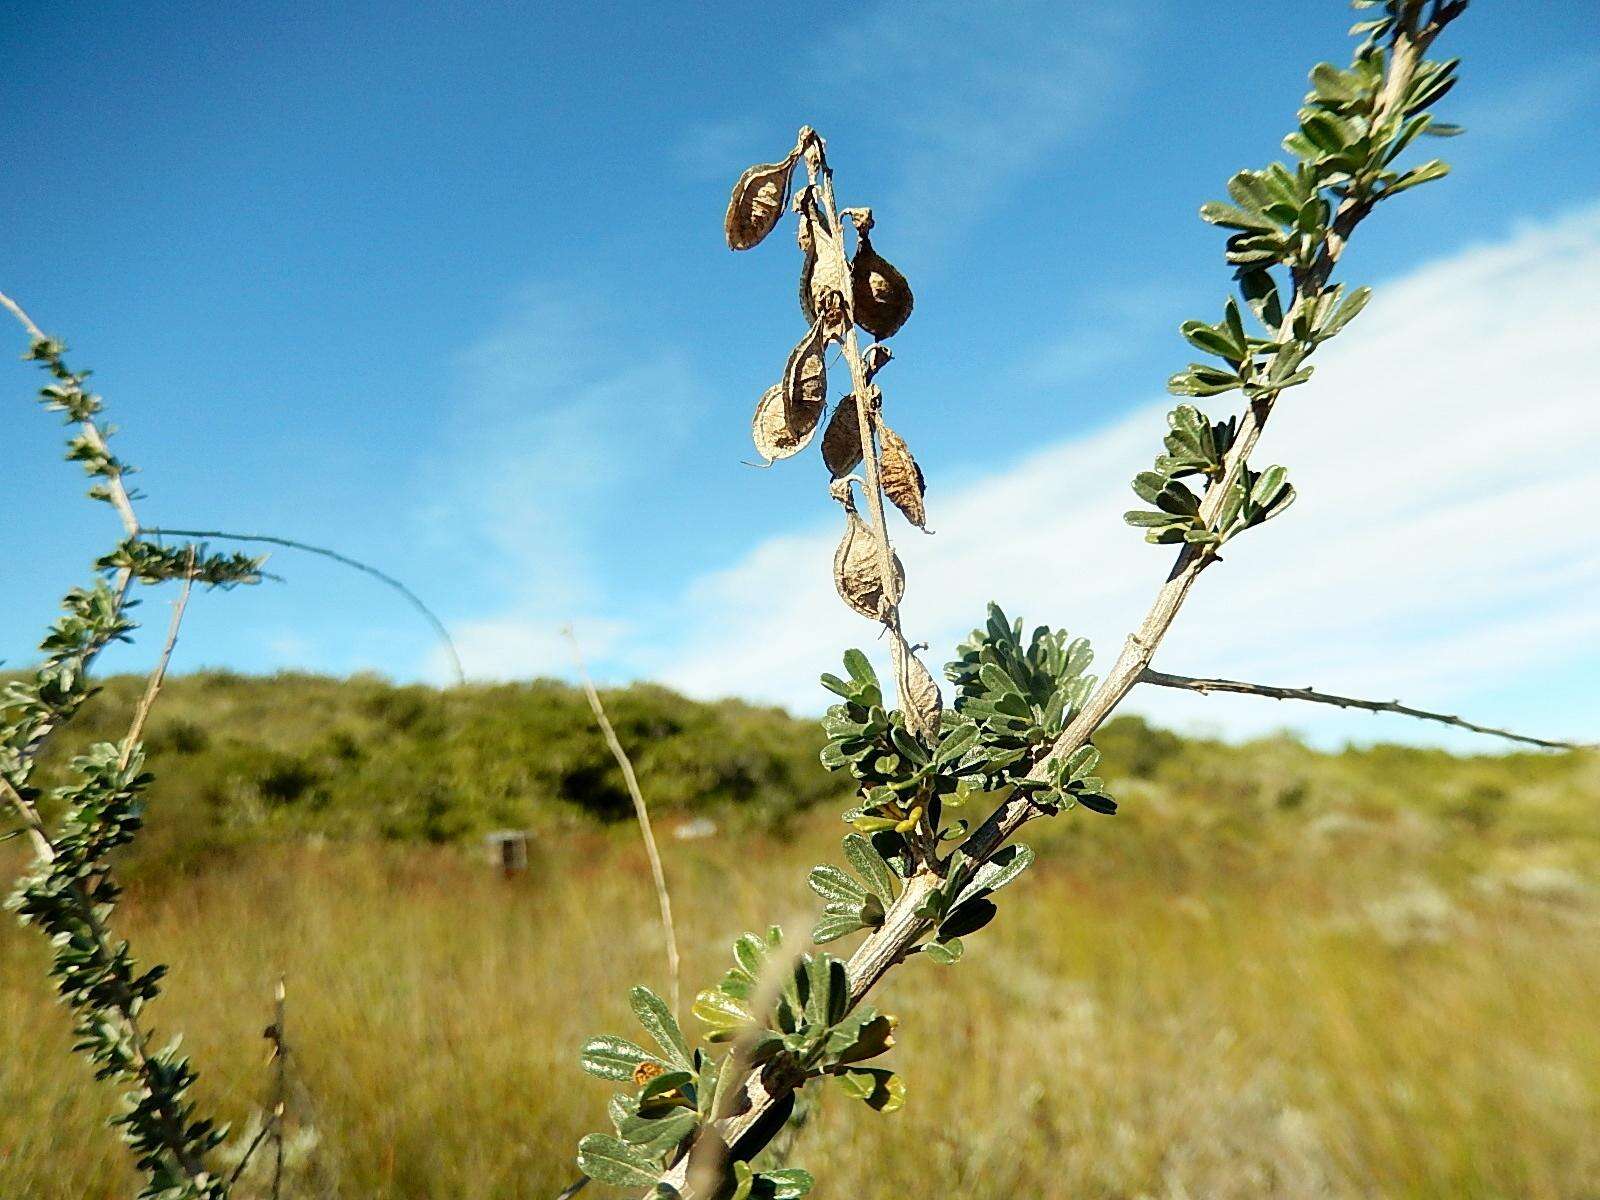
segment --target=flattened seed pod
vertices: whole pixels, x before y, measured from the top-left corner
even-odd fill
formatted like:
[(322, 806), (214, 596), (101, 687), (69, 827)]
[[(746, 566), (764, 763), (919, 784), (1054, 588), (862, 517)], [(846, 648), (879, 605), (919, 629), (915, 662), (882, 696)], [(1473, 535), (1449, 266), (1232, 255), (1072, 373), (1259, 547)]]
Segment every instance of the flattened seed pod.
[(893, 663), (905, 707), (904, 715), (908, 730), (930, 744), (937, 741), (942, 711), (942, 696), (936, 683), (929, 672), (901, 637), (895, 636), (891, 643)]
[(791, 420), (784, 402), (782, 385), (773, 385), (763, 396), (756, 409), (752, 423), (752, 435), (757, 451), (769, 465), (775, 461), (793, 456), (806, 446), (815, 432), (820, 419), (821, 407), (801, 408), (795, 414), (796, 419)]
[(734, 186), (725, 218), (725, 233), (729, 247), (734, 250), (750, 249), (764, 239), (776, 225), (784, 210), (788, 197), (791, 178), (798, 154), (792, 152), (779, 163), (758, 164), (746, 170)]
[(859, 414), (853, 393), (839, 401), (823, 434), (821, 452), (831, 476), (836, 479), (846, 475), (862, 462)]
[(808, 415), (813, 427), (820, 418), (827, 396), (826, 361), (825, 354), (827, 341), (820, 321), (806, 335), (791, 353), (785, 367), (781, 386), (787, 421), (798, 428)]
[(892, 557), (894, 579), (887, 602), (881, 583), (877, 543), (871, 529), (856, 512), (852, 503), (846, 506), (846, 528), (835, 554), (834, 577), (837, 591), (846, 604), (863, 616), (876, 620), (884, 619), (888, 604), (897, 603), (904, 590), (904, 571), (898, 556)]
[(891, 264), (877, 254), (871, 243), (867, 228), (860, 228), (858, 235), (858, 245), (851, 269), (851, 289), (854, 318), (859, 326), (880, 339), (890, 337), (902, 327), (911, 315), (914, 303), (912, 292), (904, 276)]
[(881, 453), (880, 477), (884, 493), (914, 526), (926, 532), (925, 483), (923, 475), (904, 440), (888, 426), (880, 421), (878, 427)]

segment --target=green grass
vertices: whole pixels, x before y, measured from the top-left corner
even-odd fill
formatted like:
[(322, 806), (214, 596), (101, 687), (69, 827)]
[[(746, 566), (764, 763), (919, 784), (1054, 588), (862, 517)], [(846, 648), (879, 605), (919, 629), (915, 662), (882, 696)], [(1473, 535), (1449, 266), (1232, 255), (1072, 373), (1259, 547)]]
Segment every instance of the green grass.
[[(1579, 1198), (1600, 1196), (1600, 1025), (1600, 762), (1593, 756), (1454, 757), (1393, 747), (1322, 756), (1284, 739), (1220, 748), (1120, 722), (1102, 738), (1121, 815), (1073, 813), (1026, 831), (1040, 858), (954, 968), (915, 960), (890, 976), (877, 1002), (902, 1018), (892, 1061), (909, 1083), (908, 1107), (885, 1118), (830, 1092), (795, 1140), (791, 1161), (817, 1173), (820, 1196), (1215, 1198), (1295, 1197)], [(323, 775), (330, 803), (245, 820), (192, 794), (207, 778), (170, 770), (151, 812), (151, 842), (170, 848), (141, 862), (117, 922), (144, 958), (172, 963), (169, 993), (151, 1013), (163, 1032), (180, 1030), (203, 1073), (202, 1095), (232, 1121), (244, 1123), (268, 1089), (261, 1036), (277, 971), (290, 976), (290, 1029), (306, 1094), (295, 1107), (320, 1140), (297, 1160), (298, 1195), (549, 1199), (570, 1180), (576, 1138), (605, 1124), (606, 1086), (576, 1070), (576, 1048), (591, 1032), (628, 1032), (627, 986), (666, 983), (647, 865), (631, 825), (593, 820), (583, 798), (517, 791), (513, 808), (461, 803), (464, 812), (537, 830), (530, 874), (503, 880), (465, 849), (360, 818), (358, 786), (372, 787), (376, 813), (419, 804), (406, 774)], [(38, 935), (6, 924), (0, 936), (0, 1197), (87, 1200), (132, 1194), (125, 1151), (102, 1123), (113, 1102), (69, 1053), (65, 1014), (51, 1000)], [(802, 881), (810, 864), (839, 857), (832, 808), (761, 796), (698, 804), (669, 758), (650, 759), (635, 726), (643, 785), (665, 811), (716, 811), (724, 832), (713, 840), (664, 843), (690, 992), (719, 976), (736, 933), (776, 920), (797, 936), (817, 907)], [(349, 729), (370, 763), (396, 733), (388, 715), (351, 716), (374, 695), (421, 697), (413, 731), (446, 701), (384, 684), (179, 680), (164, 719), (203, 729), (205, 751), (165, 749), (160, 767), (250, 744), (303, 756), (333, 726)], [(473, 749), (423, 776), (437, 784), (515, 734), (538, 691), (482, 689), (483, 705), (456, 727)], [(770, 761), (800, 761), (777, 714), (738, 709), (739, 718), (771, 723)], [(274, 686), (321, 699), (288, 713), (271, 700)], [(166, 871), (180, 845), (187, 872)]]

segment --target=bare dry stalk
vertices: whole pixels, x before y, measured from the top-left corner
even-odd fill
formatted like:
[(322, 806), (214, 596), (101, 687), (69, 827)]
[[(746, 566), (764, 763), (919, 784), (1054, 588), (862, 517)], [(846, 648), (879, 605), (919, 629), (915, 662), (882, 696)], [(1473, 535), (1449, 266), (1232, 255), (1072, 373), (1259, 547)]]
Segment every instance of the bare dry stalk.
[(569, 626), (563, 632), (571, 644), (573, 655), (586, 696), (610, 750), (618, 764), (631, 797), (650, 865), (659, 907), (665, 942), (674, 1015), (681, 1011), (680, 959), (669, 893), (647, 806), (630, 759), (618, 739), (588, 672), (574, 631)]
[(120, 758), (121, 766), (126, 767), (134, 748), (140, 741), (146, 721), (163, 685), (192, 589), (196, 551), (192, 545), (187, 552), (186, 571), (179, 595), (175, 601), (163, 647), (157, 661), (148, 678), (145, 689), (136, 707)]
[(147, 527), (143, 533), (153, 537), (167, 536), (269, 544), (311, 553), (342, 564), (378, 580), (398, 593), (427, 621), (438, 637), (449, 657), (455, 682), (459, 686), (466, 682), (462, 661), (452, 637), (444, 623), (422, 599), (400, 580), (376, 567), (329, 548), (272, 535), (236, 533), (216, 530), (197, 530), (166, 527)]
[(1217, 693), (1247, 694), (1282, 700), (1293, 700), (1325, 704), (1348, 709), (1356, 709), (1377, 713), (1392, 713), (1443, 724), (1482, 734), (1548, 749), (1582, 750), (1593, 747), (1582, 743), (1545, 739), (1469, 722), (1457, 716), (1412, 707), (1397, 701), (1372, 701), (1321, 692), (1310, 687), (1298, 688), (1266, 685), (1216, 678), (1192, 677), (1146, 669), (1140, 677), (1140, 683), (1196, 692), (1202, 695)]

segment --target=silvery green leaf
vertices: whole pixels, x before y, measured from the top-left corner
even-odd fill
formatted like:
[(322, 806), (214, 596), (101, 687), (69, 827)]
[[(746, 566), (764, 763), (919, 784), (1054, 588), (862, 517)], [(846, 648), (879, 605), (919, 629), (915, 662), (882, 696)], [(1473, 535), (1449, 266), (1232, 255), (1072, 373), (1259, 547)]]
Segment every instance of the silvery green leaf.
[(811, 870), (807, 882), (810, 889), (826, 901), (836, 901), (859, 905), (867, 898), (867, 890), (852, 877), (837, 867), (829, 865), (821, 865)]
[(676, 1019), (664, 1001), (648, 988), (637, 986), (630, 991), (630, 1002), (636, 1017), (661, 1048), (669, 1063), (685, 1071), (692, 1071), (693, 1067), (690, 1050)]
[(1145, 471), (1136, 475), (1132, 483), (1132, 488), (1140, 498), (1152, 504), (1156, 503), (1158, 497), (1167, 484), (1167, 478), (1160, 474), (1152, 471)]
[(892, 869), (867, 838), (859, 834), (850, 834), (842, 841), (845, 855), (851, 866), (865, 882), (868, 889), (880, 899), (886, 907), (891, 904), (897, 893), (896, 878)]
[(940, 965), (951, 965), (959, 960), (964, 949), (963, 943), (959, 937), (952, 937), (947, 939), (926, 943), (922, 949), (922, 953), (933, 962)]
[(1034, 861), (1034, 852), (1025, 845), (1015, 845), (1003, 848), (981, 865), (957, 896), (951, 907), (954, 908), (980, 895), (996, 892), (1014, 879)]
[(590, 1039), (583, 1045), (580, 1062), (583, 1070), (598, 1077), (619, 1081), (631, 1081), (635, 1069), (644, 1061), (661, 1062), (658, 1056), (623, 1038), (610, 1035), (602, 1035)]
[(699, 1122), (695, 1112), (685, 1108), (675, 1108), (665, 1115), (657, 1117), (634, 1116), (624, 1122), (620, 1136), (622, 1140), (643, 1157), (653, 1159), (673, 1149), (696, 1130)]
[(937, 749), (934, 759), (935, 763), (942, 766), (958, 760), (977, 740), (979, 733), (978, 727), (970, 721), (964, 721), (944, 735)]
[(652, 1164), (639, 1153), (618, 1138), (601, 1134), (590, 1134), (581, 1140), (578, 1147), (577, 1164), (582, 1173), (597, 1181), (621, 1187), (645, 1187), (656, 1183), (657, 1172)]
[(819, 945), (825, 944), (867, 927), (855, 911), (849, 912), (825, 912), (814, 925), (811, 932), (812, 941)]
[(1200, 217), (1205, 222), (1223, 227), (1244, 230), (1258, 230), (1276, 232), (1277, 228), (1275, 224), (1259, 212), (1254, 212), (1222, 202), (1212, 201), (1202, 205), (1200, 209)]

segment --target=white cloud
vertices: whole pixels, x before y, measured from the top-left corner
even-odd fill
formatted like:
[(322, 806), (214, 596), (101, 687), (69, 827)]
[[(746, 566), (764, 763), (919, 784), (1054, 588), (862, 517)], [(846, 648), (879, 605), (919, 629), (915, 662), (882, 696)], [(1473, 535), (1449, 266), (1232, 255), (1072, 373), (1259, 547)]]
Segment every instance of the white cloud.
[[(628, 622), (605, 612), (606, 598), (595, 572), (596, 553), (605, 550), (595, 530), (610, 502), (651, 457), (684, 435), (700, 404), (686, 361), (675, 353), (654, 353), (610, 327), (605, 313), (577, 297), (531, 289), (516, 302), (502, 324), (459, 356), (464, 387), (457, 406), (458, 433), (443, 457), (437, 496), (422, 515), (442, 553), (465, 555), (475, 574), (488, 570), (494, 596), (487, 611), (449, 622), (467, 676), (497, 679), (569, 673), (572, 655), (559, 630), (582, 613), (577, 629), (587, 655), (598, 659), (610, 651), (626, 630)], [(430, 655), (424, 670), (434, 680), (449, 678), (448, 660), (441, 647)]]
[(986, 205), (1003, 196), (1076, 133), (1092, 129), (1128, 83), (1121, 49), (1138, 25), (1138, 4), (1109, 10), (1031, 0), (1009, 6), (1007, 22), (996, 22), (987, 7), (954, 0), (924, 0), (909, 21), (902, 4), (881, 4), (850, 21), (807, 66), (808, 79), (831, 78), (830, 91), (848, 98), (851, 114), (892, 130), (881, 145), (898, 148), (892, 161), (901, 185), (882, 207), (896, 214), (896, 243), (906, 249), (908, 258), (980, 217)]
[[(1600, 211), (1598, 206), (1459, 254), (1386, 285), (1350, 330), (1321, 353), (1316, 379), (1284, 397), (1255, 459), (1288, 465), (1301, 497), (1289, 514), (1240, 540), (1199, 585), (1157, 660), (1170, 671), (1250, 678), (1461, 708), (1505, 680), (1547, 671), (1553, 681), (1555, 733), (1592, 737), (1597, 707), (1578, 686), (1578, 658), (1600, 647), (1600, 544), (1589, 508), (1600, 484), (1600, 400), (1588, 354), (1600, 328)], [(1104, 664), (1142, 613), (1171, 559), (1119, 520), (1134, 499), (1126, 482), (1159, 448), (1165, 401), (1090, 435), (1056, 443), (952, 491), (940, 490), (934, 463), (929, 503), (935, 538), (903, 532), (898, 543), (909, 574), (905, 627), (941, 661), (993, 598), (1031, 622), (1046, 621), (1092, 636)], [(822, 702), (815, 676), (871, 631), (833, 596), (828, 570), (838, 530), (820, 518), (813, 530), (768, 539), (738, 562), (698, 579), (677, 609), (681, 637), (640, 666), (695, 695), (739, 694), (814, 711)], [(1349, 729), (1348, 717), (1247, 699), (1233, 702), (1140, 689), (1132, 707), (1181, 723), (1202, 720), (1239, 734), (1291, 723), (1314, 730)], [(1392, 722), (1360, 727), (1371, 736), (1420, 736)]]

